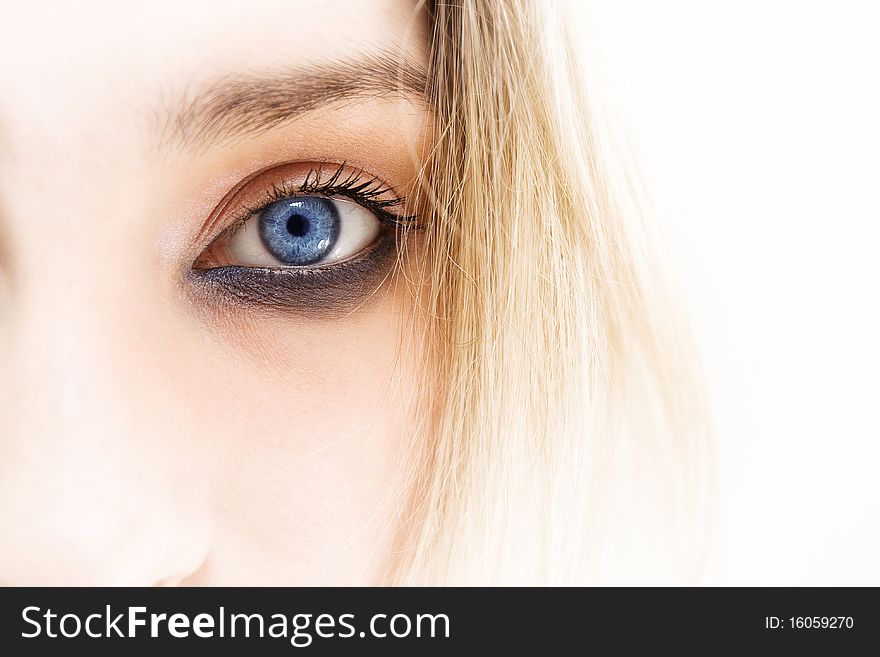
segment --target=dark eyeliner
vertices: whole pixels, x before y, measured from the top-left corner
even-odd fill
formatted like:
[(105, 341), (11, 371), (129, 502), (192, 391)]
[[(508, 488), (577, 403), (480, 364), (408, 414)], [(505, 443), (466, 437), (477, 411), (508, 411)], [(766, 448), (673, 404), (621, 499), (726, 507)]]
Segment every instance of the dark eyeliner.
[(230, 265), (203, 269), (190, 269), (190, 285), (214, 307), (233, 306), (256, 310), (279, 311), (294, 310), (300, 313), (324, 316), (349, 312), (369, 301), (389, 277), (398, 255), (395, 227), (383, 226), (377, 239), (369, 246), (351, 258), (320, 267), (272, 268)]

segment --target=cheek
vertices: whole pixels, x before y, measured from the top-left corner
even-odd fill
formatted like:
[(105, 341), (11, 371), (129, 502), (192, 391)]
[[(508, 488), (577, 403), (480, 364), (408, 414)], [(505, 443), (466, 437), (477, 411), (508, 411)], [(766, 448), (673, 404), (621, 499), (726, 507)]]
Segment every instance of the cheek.
[(283, 317), (237, 317), (217, 331), (218, 340), (203, 341), (203, 386), (192, 410), (201, 415), (207, 469), (215, 495), (215, 542), (210, 561), (213, 575), (231, 582), (291, 584), (370, 583), (379, 577), (394, 538), (396, 519), (406, 498), (402, 474), (407, 470), (417, 398), (416, 388), (423, 347), (412, 337), (420, 334), (390, 294), (344, 319), (322, 325)]

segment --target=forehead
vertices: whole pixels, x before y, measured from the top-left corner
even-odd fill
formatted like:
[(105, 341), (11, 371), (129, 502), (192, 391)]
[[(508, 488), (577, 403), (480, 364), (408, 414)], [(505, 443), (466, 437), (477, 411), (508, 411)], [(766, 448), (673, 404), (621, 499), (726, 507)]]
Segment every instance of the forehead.
[(316, 67), (329, 60), (344, 60), (382, 51), (399, 51), (412, 61), (423, 62), (426, 55), (425, 19), (418, 19), (415, 0), (243, 0), (119, 2), (108, 0), (85, 0), (74, 3), (57, 1), (49, 3), (4, 3), (0, 9), (0, 142), (14, 142), (15, 135), (55, 141), (77, 130), (112, 132), (116, 127), (131, 126), (134, 114), (153, 115), (155, 110), (199, 89), (200, 84), (232, 74), (254, 75), (287, 67)]
[(50, 63), (64, 71), (86, 63), (104, 70), (136, 65), (146, 69), (172, 62), (186, 66), (221, 60), (242, 64), (242, 56), (264, 61), (278, 55), (287, 57), (294, 52), (300, 57), (312, 60), (327, 52), (357, 52), (373, 41), (404, 41), (403, 30), (414, 15), (417, 3), (413, 0), (212, 0), (178, 2), (163, 0), (121, 2), (110, 0), (83, 0), (73, 3), (56, 0), (42, 3), (4, 3), (0, 9), (0, 45), (5, 69), (29, 69)]

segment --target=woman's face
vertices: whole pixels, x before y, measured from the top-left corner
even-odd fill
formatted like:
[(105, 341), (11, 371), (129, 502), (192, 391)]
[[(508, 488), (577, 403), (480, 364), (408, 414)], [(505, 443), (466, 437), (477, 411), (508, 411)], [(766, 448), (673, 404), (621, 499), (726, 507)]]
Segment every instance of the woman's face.
[(415, 386), (423, 364), (416, 269), (408, 260), (395, 274), (395, 225), (415, 212), (406, 201), (424, 151), (430, 112), (419, 91), (427, 61), (427, 19), (404, 0), (287, 0), (123, 3), (96, 0), (73, 3), (8, 3), (0, 11), (0, 553), (2, 584), (367, 584), (379, 582), (397, 545), (414, 426), (421, 409)]

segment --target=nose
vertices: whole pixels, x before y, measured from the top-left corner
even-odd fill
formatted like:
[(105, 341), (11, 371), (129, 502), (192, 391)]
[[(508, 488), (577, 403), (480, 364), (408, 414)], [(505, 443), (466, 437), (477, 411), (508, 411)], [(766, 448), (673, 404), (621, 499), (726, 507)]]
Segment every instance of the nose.
[(204, 562), (210, 536), (206, 483), (199, 477), (197, 452), (187, 439), (192, 421), (179, 413), (184, 404), (174, 404), (173, 372), (166, 371), (160, 345), (172, 343), (170, 337), (162, 334), (161, 324), (133, 311), (121, 312), (111, 299), (95, 300), (95, 287), (70, 285), (62, 295), (31, 290), (18, 297), (27, 303), (12, 304), (2, 318), (0, 407), (0, 585), (169, 585), (190, 576)]

